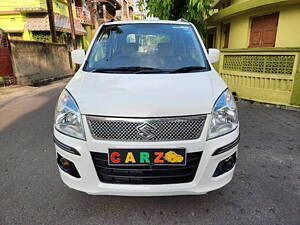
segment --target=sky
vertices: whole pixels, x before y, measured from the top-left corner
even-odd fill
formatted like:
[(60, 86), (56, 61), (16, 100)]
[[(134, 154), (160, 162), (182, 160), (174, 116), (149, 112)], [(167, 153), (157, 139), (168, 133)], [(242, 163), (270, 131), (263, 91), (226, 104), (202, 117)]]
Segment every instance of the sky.
[(134, 11), (137, 12), (138, 12), (138, 9), (136, 7), (136, 2), (139, 0), (135, 0), (133, 1), (134, 5)]

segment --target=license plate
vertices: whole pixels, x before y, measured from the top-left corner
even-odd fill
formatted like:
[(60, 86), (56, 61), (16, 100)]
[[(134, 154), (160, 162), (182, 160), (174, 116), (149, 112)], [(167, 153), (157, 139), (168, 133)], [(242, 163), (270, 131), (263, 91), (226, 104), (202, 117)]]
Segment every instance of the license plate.
[(185, 149), (109, 149), (109, 165), (135, 166), (138, 165), (171, 165), (182, 166), (186, 165), (186, 153)]

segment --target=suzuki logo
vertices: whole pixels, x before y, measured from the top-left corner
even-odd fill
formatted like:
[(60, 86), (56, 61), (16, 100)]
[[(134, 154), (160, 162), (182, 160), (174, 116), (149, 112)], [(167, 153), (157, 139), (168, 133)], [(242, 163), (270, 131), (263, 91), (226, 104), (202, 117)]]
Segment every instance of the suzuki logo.
[(154, 137), (155, 137), (154, 131), (155, 129), (153, 126), (148, 123), (143, 123), (143, 124), (139, 126), (136, 128), (138, 132), (138, 135), (144, 139), (148, 140)]

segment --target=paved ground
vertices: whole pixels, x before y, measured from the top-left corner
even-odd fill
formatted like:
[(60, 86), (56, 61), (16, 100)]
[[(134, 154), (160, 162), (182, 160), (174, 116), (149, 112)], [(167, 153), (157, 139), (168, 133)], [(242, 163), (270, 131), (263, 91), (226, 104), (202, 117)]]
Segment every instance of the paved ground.
[(239, 104), (241, 127), (241, 142), (238, 163), (235, 176), (232, 182), (220, 190), (201, 196), (157, 197), (128, 197), (92, 196), (69, 189), (60, 180), (55, 161), (55, 155), (52, 140), (52, 130), (53, 112), (56, 100), (65, 82), (59, 82), (48, 86), (32, 89), (21, 96), (11, 94), (0, 100), (0, 224), (6, 225), (65, 224), (156, 224), (171, 225), (178, 224), (231, 224), (271, 225), (280, 224), (293, 225), (300, 224), (300, 113), (244, 103)]

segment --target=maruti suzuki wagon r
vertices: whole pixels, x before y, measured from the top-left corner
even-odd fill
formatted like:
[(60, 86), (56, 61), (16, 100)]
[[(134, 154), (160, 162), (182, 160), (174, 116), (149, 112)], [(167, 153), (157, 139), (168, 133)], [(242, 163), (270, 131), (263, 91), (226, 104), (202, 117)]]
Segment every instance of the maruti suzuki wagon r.
[(61, 177), (64, 183), (71, 188), (91, 194), (102, 195), (152, 196), (167, 195), (202, 194), (220, 188), (230, 182), (234, 173), (239, 139), (239, 125), (236, 104), (225, 83), (211, 65), (219, 60), (220, 51), (209, 48), (208, 53), (195, 27), (189, 22), (177, 21), (145, 20), (145, 21), (115, 21), (104, 23), (97, 32), (87, 53), (82, 50), (73, 50), (72, 55), (73, 63), (80, 64), (80, 68), (62, 92), (58, 100), (55, 113), (54, 134), (57, 162)]

